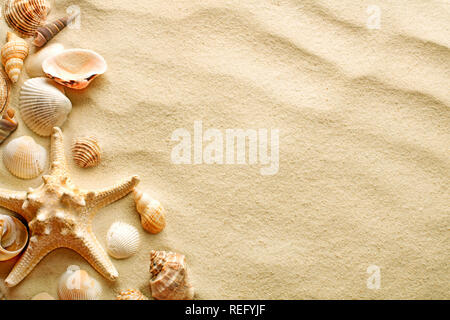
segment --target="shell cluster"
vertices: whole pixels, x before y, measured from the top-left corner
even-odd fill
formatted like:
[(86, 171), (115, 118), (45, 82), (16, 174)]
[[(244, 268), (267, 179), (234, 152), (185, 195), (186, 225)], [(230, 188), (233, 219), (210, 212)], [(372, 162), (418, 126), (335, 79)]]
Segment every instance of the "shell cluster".
[(116, 300), (148, 300), (148, 299), (140, 290), (136, 289), (130, 289), (120, 292), (119, 294), (116, 298)]
[(100, 163), (102, 150), (99, 144), (97, 139), (94, 137), (81, 137), (74, 140), (72, 147), (72, 152), (74, 161), (76, 165), (82, 168), (88, 168), (97, 166)]
[(134, 197), (136, 204), (136, 208), (141, 217), (141, 224), (145, 230), (151, 233), (156, 234), (162, 231), (166, 227), (165, 211), (160, 202), (152, 198), (147, 194), (143, 192), (139, 189), (135, 188), (134, 193)]
[(67, 15), (63, 17), (46, 24), (43, 26), (39, 27), (36, 31), (35, 37), (33, 41), (33, 44), (38, 47), (42, 47), (43, 46), (61, 31), (79, 15), (79, 12), (71, 15)]
[(24, 248), (27, 243), (28, 239), (28, 233), (27, 229), (23, 223), (19, 220), (17, 218), (5, 215), (0, 215), (0, 261), (5, 261), (13, 258), (20, 254), (20, 253)]
[(98, 281), (90, 277), (86, 271), (82, 270), (77, 266), (70, 266), (65, 273), (61, 276), (58, 287), (58, 295), (61, 300), (99, 300), (102, 294), (102, 287)]
[(5, 112), (0, 120), (0, 144), (1, 144), (17, 129), (18, 125), (18, 123), (15, 118), (15, 110), (10, 108)]
[(107, 233), (107, 245), (106, 249), (111, 256), (117, 259), (125, 259), (130, 257), (138, 251), (140, 243), (140, 238), (139, 233), (136, 228), (128, 224), (121, 222), (115, 222), (110, 228)]
[(50, 10), (49, 2), (45, 0), (6, 0), (4, 4), (4, 16), (8, 25), (22, 36), (26, 37), (30, 37), (34, 35), (36, 31), (44, 22), (46, 20), (47, 14)]
[(13, 83), (16, 83), (18, 80), (23, 67), (25, 58), (29, 55), (29, 46), (27, 42), (23, 39), (17, 36), (11, 32), (7, 32), (7, 43), (2, 47), (1, 54), (2, 63), (8, 76)]

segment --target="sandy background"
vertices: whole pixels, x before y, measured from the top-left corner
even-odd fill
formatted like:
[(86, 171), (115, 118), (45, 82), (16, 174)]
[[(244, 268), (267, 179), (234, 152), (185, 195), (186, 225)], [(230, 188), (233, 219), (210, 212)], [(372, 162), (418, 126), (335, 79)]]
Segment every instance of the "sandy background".
[[(66, 90), (74, 108), (63, 128), (68, 153), (72, 137), (86, 134), (96, 135), (103, 144), (105, 159), (99, 167), (87, 170), (79, 169), (70, 163), (74, 181), (84, 188), (101, 188), (127, 176), (139, 174), (144, 188), (167, 207), (168, 227), (157, 236), (143, 232), (131, 196), (99, 212), (93, 230), (104, 245), (108, 228), (114, 221), (121, 220), (137, 226), (142, 235), (142, 248), (136, 256), (126, 260), (113, 260), (121, 276), (115, 284), (105, 281), (75, 252), (61, 248), (47, 256), (21, 284), (6, 293), (10, 299), (27, 299), (44, 290), (55, 296), (59, 277), (70, 264), (79, 265), (103, 283), (105, 299), (113, 298), (119, 290), (135, 287), (149, 295), (149, 251), (154, 248), (171, 250), (186, 254), (197, 299), (339, 299), (450, 298), (449, 234), (450, 64), (450, 5), (448, 1), (349, 1), (229, 0), (149, 1), (97, 0), (57, 1), (51, 17), (64, 13), (66, 7), (74, 3), (81, 7), (81, 30), (64, 30), (55, 40), (67, 46), (93, 49), (103, 55), (110, 69), (83, 92)], [(280, 171), (275, 176), (260, 176), (260, 165), (176, 165), (171, 163), (172, 131), (183, 127), (193, 133), (194, 120), (203, 120), (204, 128), (280, 129)], [(0, 187), (19, 190), (38, 186), (42, 180), (24, 181), (12, 177), (0, 162)], [(382, 11), (381, 30), (366, 29), (366, 7), (371, 4), (378, 4)], [(372, 264), (381, 267), (381, 289), (368, 290), (366, 268)], [(20, 121), (20, 127), (13, 137), (31, 135), (45, 147), (49, 147), (49, 138), (38, 138)], [(13, 89), (12, 106), (17, 106), (21, 84), (28, 78), (25, 72)], [(6, 278), (15, 261), (0, 263), (0, 279)], [(6, 35), (7, 26), (1, 19), (0, 35)]]

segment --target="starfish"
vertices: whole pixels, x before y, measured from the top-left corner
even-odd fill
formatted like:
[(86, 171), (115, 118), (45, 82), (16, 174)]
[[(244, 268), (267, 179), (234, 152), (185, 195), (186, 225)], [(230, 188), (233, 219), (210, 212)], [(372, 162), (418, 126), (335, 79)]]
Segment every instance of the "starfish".
[(55, 249), (63, 247), (74, 250), (90, 263), (101, 275), (112, 281), (118, 279), (118, 272), (95, 236), (92, 230), (92, 220), (98, 210), (124, 197), (131, 192), (139, 182), (139, 178), (135, 176), (111, 187), (96, 191), (79, 190), (72, 182), (68, 174), (64, 150), (63, 135), (60, 128), (54, 128), (51, 139), (51, 161), (50, 174), (42, 176), (44, 183), (38, 188), (34, 189), (30, 188), (28, 192), (0, 190), (0, 206), (20, 214), (28, 223), (30, 238), (28, 245), (24, 252), (6, 279), (5, 284), (9, 287), (15, 286), (23, 280), (46, 255)]

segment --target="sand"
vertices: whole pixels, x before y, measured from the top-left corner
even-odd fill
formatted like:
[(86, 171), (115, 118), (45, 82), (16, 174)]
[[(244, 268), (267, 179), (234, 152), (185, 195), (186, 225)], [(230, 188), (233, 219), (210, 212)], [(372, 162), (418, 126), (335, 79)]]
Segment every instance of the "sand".
[[(450, 9), (448, 1), (328, 1), (250, 0), (130, 1), (57, 0), (51, 18), (63, 13), (71, 3), (81, 8), (81, 29), (64, 30), (54, 41), (66, 46), (93, 49), (105, 57), (110, 69), (83, 91), (66, 90), (74, 108), (63, 128), (69, 153), (71, 138), (89, 133), (98, 137), (104, 148), (104, 160), (98, 168), (80, 169), (70, 162), (74, 181), (84, 188), (100, 188), (137, 173), (141, 178), (141, 187), (160, 200), (167, 210), (167, 228), (159, 235), (150, 235), (141, 228), (131, 195), (99, 212), (94, 221), (94, 232), (104, 246), (107, 230), (114, 221), (125, 221), (139, 228), (143, 242), (138, 254), (127, 260), (112, 260), (121, 275), (116, 283), (107, 282), (75, 252), (61, 248), (48, 255), (21, 284), (6, 292), (8, 299), (28, 299), (44, 290), (55, 297), (59, 278), (69, 265), (80, 265), (103, 284), (105, 300), (113, 298), (121, 289), (137, 288), (149, 295), (149, 251), (153, 249), (177, 251), (186, 255), (197, 299), (450, 299), (449, 183), (450, 115), (449, 107), (450, 47), (449, 29)], [(174, 164), (170, 155), (177, 142), (170, 140), (174, 131), (182, 127), (193, 134), (195, 121), (202, 121), (204, 129), (213, 128), (223, 132), (230, 128), (279, 130), (279, 171), (272, 175), (260, 175), (261, 165)], [(0, 162), (0, 188), (23, 190), (40, 185), (40, 178), (28, 182), (13, 177)], [(367, 29), (367, 6), (377, 3), (381, 10), (381, 29)], [(49, 138), (38, 138), (20, 119), (20, 127), (11, 138), (29, 134), (48, 149)], [(28, 77), (25, 72), (13, 88), (11, 105), (17, 107), (20, 87)], [(370, 266), (380, 271), (379, 290), (368, 284)], [(0, 263), (0, 279), (4, 279), (16, 261)], [(5, 35), (7, 28), (2, 18), (0, 34)]]

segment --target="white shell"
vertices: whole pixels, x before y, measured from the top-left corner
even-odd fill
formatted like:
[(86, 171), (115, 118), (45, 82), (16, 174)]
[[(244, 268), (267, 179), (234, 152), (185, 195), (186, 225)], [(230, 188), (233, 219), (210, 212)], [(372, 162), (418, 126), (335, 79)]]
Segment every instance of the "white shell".
[(129, 257), (133, 255), (138, 251), (140, 243), (140, 238), (139, 233), (136, 228), (128, 224), (121, 222), (115, 222), (108, 231), (107, 236), (107, 250), (109, 254), (113, 257), (117, 259), (124, 259)]
[(53, 127), (61, 127), (66, 120), (72, 109), (72, 105), (69, 99), (65, 96), (63, 87), (60, 86), (46, 78), (34, 78), (26, 81), (21, 90), (19, 107), (23, 120), (29, 128), (39, 135), (44, 136), (50, 136), (52, 132)]
[(61, 277), (58, 286), (58, 295), (61, 300), (99, 300), (101, 296), (102, 292), (102, 288), (98, 281), (90, 277), (86, 271), (82, 270), (77, 266), (69, 266), (67, 270)]
[(51, 295), (46, 292), (41, 292), (43, 293), (40, 293), (34, 296), (31, 300), (55, 300), (55, 298), (51, 296)]
[(24, 248), (27, 243), (28, 239), (28, 233), (27, 229), (23, 223), (19, 220), (17, 218), (5, 215), (0, 215), (0, 261), (5, 261), (13, 258), (20, 254), (20, 253)]
[(28, 136), (24, 136), (12, 140), (5, 148), (3, 152), (3, 160), (6, 168), (16, 177), (24, 179), (33, 179), (40, 175), (45, 169), (47, 162), (47, 151), (41, 146), (34, 141), (34, 139)]
[(31, 77), (41, 77), (46, 76), (42, 69), (42, 65), (44, 60), (57, 54), (64, 50), (64, 46), (59, 43), (53, 43), (47, 45), (43, 48), (33, 54), (29, 55), (25, 62), (25, 67), (27, 74)]

